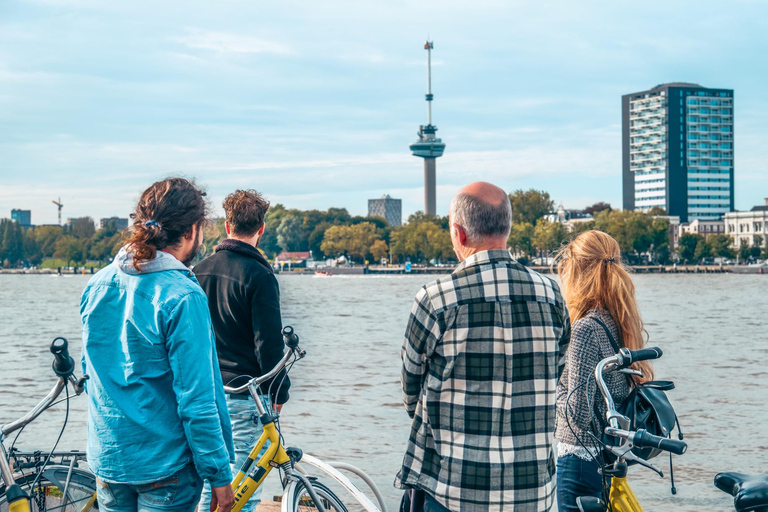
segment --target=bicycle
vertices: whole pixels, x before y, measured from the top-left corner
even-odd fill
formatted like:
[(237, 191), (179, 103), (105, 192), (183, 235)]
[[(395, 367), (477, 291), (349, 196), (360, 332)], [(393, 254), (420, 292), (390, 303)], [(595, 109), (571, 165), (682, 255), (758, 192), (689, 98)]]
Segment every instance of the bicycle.
[[(281, 508), (282, 512), (294, 512), (307, 509), (312, 510), (346, 512), (346, 507), (338, 497), (326, 486), (313, 477), (308, 476), (296, 467), (298, 462), (304, 462), (324, 472), (348, 490), (360, 504), (369, 512), (386, 512), (386, 507), (379, 491), (370, 479), (359, 469), (347, 464), (327, 464), (295, 447), (284, 447), (279, 429), (279, 415), (273, 411), (268, 411), (264, 408), (260, 395), (260, 385), (276, 376), (286, 366), (290, 369), (294, 363), (306, 356), (306, 352), (299, 347), (299, 337), (289, 325), (282, 330), (285, 344), (288, 349), (281, 361), (268, 373), (239, 387), (224, 386), (225, 392), (237, 394), (248, 391), (256, 405), (263, 431), (232, 482), (235, 500), (232, 512), (239, 512), (258, 487), (260, 487), (272, 469), (277, 468), (283, 472), (282, 484), (284, 489)], [(337, 469), (345, 469), (358, 475), (371, 487), (382, 509), (377, 508), (364, 494), (341, 473)], [(261, 458), (258, 454), (268, 442), (269, 446)]]
[(66, 391), (67, 410), (70, 396), (67, 388), (71, 385), (76, 396), (83, 392), (86, 376), (79, 379), (74, 378), (74, 360), (69, 356), (67, 339), (57, 337), (51, 344), (50, 349), (54, 356), (52, 368), (58, 377), (56, 384), (42, 401), (24, 416), (8, 424), (0, 426), (0, 475), (4, 484), (0, 488), (0, 512), (40, 512), (53, 509), (76, 512), (88, 512), (96, 501), (94, 493), (96, 487), (95, 478), (90, 472), (79, 469), (79, 463), (85, 461), (85, 453), (78, 451), (53, 452), (21, 452), (12, 448), (7, 452), (3, 443), (9, 434), (20, 431), (47, 409), (56, 404), (62, 391)]
[(663, 354), (659, 348), (648, 348), (633, 351), (622, 347), (618, 353), (599, 362), (594, 373), (597, 384), (606, 404), (608, 425), (604, 430), (605, 434), (622, 440), (620, 446), (609, 446), (597, 440), (602, 446), (602, 450), (609, 452), (616, 458), (612, 464), (603, 467), (603, 477), (611, 477), (611, 483), (607, 493), (608, 505), (601, 498), (589, 497), (580, 497), (576, 499), (580, 512), (642, 512), (642, 507), (627, 481), (628, 467), (627, 462), (632, 462), (653, 470), (663, 477), (661, 469), (632, 453), (632, 448), (655, 448), (680, 455), (686, 452), (687, 444), (680, 440), (665, 438), (653, 435), (641, 429), (636, 431), (629, 430), (629, 420), (617, 411), (614, 401), (603, 375), (612, 372), (620, 372), (636, 375), (643, 375), (638, 371), (628, 367), (636, 362), (657, 359)]
[[(260, 385), (276, 376), (285, 367), (287, 371), (307, 353), (299, 347), (299, 338), (289, 325), (283, 329), (284, 340), (288, 349), (279, 363), (264, 376), (252, 379), (240, 387), (224, 386), (227, 393), (242, 393), (248, 391), (256, 405), (263, 431), (232, 483), (236, 501), (232, 511), (239, 512), (275, 467), (283, 472), (282, 484), (283, 490), (281, 508), (282, 512), (295, 512), (307, 510), (347, 512), (346, 506), (330, 489), (315, 477), (309, 475), (297, 464), (301, 461), (325, 473), (348, 490), (359, 504), (368, 512), (387, 512), (383, 497), (371, 479), (357, 467), (343, 463), (326, 463), (294, 447), (284, 447), (279, 427), (279, 415), (264, 408), (260, 395)], [(7, 462), (8, 457), (3, 447), (0, 455), (3, 481), (15, 483), (0, 490), (0, 512), (30, 512), (29, 499), (21, 489), (30, 478), (36, 483), (30, 487), (42, 489), (34, 497), (37, 504), (35, 512), (60, 508), (74, 512), (89, 512), (94, 508), (98, 508), (95, 476), (88, 471), (78, 469), (78, 462), (86, 460), (83, 452), (45, 453), (49, 460), (58, 456), (62, 458), (57, 465), (45, 465), (42, 470), (38, 468), (33, 475), (21, 475), (14, 477)], [(51, 393), (31, 412), (23, 418), (2, 428), (0, 439), (30, 422), (53, 403), (67, 382), (77, 383), (76, 394), (81, 394), (85, 377), (76, 382), (72, 376), (74, 364), (68, 354), (65, 338), (57, 338), (56, 343), (54, 370), (60, 377)], [(379, 504), (380, 509), (346, 477), (338, 470), (345, 470), (357, 475), (371, 488)], [(35, 461), (40, 458), (40, 452), (28, 453), (15, 452), (15, 468), (22, 471), (25, 467), (36, 468)], [(259, 453), (268, 442), (268, 448), (260, 458)], [(62, 373), (57, 369), (57, 365), (67, 370)]]

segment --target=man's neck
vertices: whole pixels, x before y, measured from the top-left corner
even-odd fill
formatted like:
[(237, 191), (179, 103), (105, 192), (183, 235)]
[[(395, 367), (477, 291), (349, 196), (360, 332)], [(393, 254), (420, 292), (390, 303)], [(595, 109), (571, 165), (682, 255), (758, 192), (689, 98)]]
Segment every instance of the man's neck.
[(464, 261), (468, 258), (473, 255), (483, 251), (494, 250), (506, 250), (506, 243), (482, 244), (481, 245), (465, 246), (462, 247), (462, 254)]
[(250, 247), (256, 248), (257, 246), (259, 237), (239, 237), (231, 235), (227, 239), (234, 240), (235, 240), (246, 244), (252, 246)]

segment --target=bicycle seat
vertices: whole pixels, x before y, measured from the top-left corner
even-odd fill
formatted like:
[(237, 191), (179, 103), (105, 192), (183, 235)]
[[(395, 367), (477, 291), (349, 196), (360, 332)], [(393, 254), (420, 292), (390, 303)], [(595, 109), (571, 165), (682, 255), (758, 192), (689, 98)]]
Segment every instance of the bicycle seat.
[(734, 496), (734, 505), (737, 512), (768, 512), (768, 475), (753, 476), (732, 472), (718, 473), (714, 480), (715, 486), (725, 492)]

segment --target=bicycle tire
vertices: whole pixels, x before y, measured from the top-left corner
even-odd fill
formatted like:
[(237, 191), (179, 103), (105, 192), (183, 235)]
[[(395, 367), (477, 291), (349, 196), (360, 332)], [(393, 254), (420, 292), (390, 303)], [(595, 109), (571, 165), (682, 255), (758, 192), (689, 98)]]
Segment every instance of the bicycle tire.
[[(64, 489), (68, 472), (71, 468), (62, 466), (55, 466), (46, 468), (33, 488), (31, 487), (39, 473), (35, 471), (30, 472), (16, 478), (15, 482), (20, 485), (30, 497), (30, 512), (83, 512), (83, 508), (88, 502), (96, 491), (95, 477), (90, 472), (77, 469), (73, 469), (69, 485), (67, 489), (67, 499), (64, 501)], [(9, 512), (9, 507), (5, 495), (5, 485), (0, 490), (0, 512)], [(96, 511), (98, 506), (93, 507)]]
[[(325, 485), (313, 479), (310, 483), (314, 491), (323, 503), (323, 505), (327, 512), (347, 512), (347, 509), (340, 499)], [(291, 499), (293, 506), (292, 512), (313, 512), (319, 510), (314, 506), (314, 502), (310, 495), (307, 491), (303, 482), (299, 481), (293, 488), (293, 495)]]

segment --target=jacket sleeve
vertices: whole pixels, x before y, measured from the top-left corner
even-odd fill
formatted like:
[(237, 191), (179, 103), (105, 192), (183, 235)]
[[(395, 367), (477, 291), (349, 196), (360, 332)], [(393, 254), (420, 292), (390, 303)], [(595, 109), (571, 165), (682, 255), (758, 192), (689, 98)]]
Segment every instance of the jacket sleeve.
[(233, 451), (230, 419), (224, 401), (223, 389), (218, 369), (213, 332), (207, 303), (204, 294), (200, 292), (187, 294), (173, 310), (168, 322), (167, 341), (168, 356), (173, 377), (172, 384), (177, 400), (177, 408), (198, 474), (216, 488), (231, 483), (230, 457)]
[(599, 361), (599, 342), (596, 336), (593, 323), (583, 319), (574, 324), (570, 344), (567, 355), (568, 376), (565, 415), (573, 429), (588, 430), (593, 418), (595, 407), (595, 403), (599, 393), (594, 377), (594, 371)]
[(423, 384), (429, 369), (428, 359), (438, 340), (441, 336), (440, 326), (436, 316), (431, 306), (430, 298), (425, 288), (422, 288), (415, 298), (407, 326), (401, 354), (402, 364), (401, 380), (404, 404), (408, 415), (413, 419), (422, 390)]
[[(255, 354), (262, 372), (266, 373), (273, 369), (283, 357), (285, 348), (282, 336), (282, 324), (280, 306), (279, 288), (276, 277), (270, 273), (259, 281), (254, 295), (251, 300), (251, 311)], [(272, 379), (262, 384), (261, 388), (263, 392), (268, 393), (271, 385), (271, 398), (274, 404), (285, 404), (289, 398), (290, 381), (284, 369)]]

